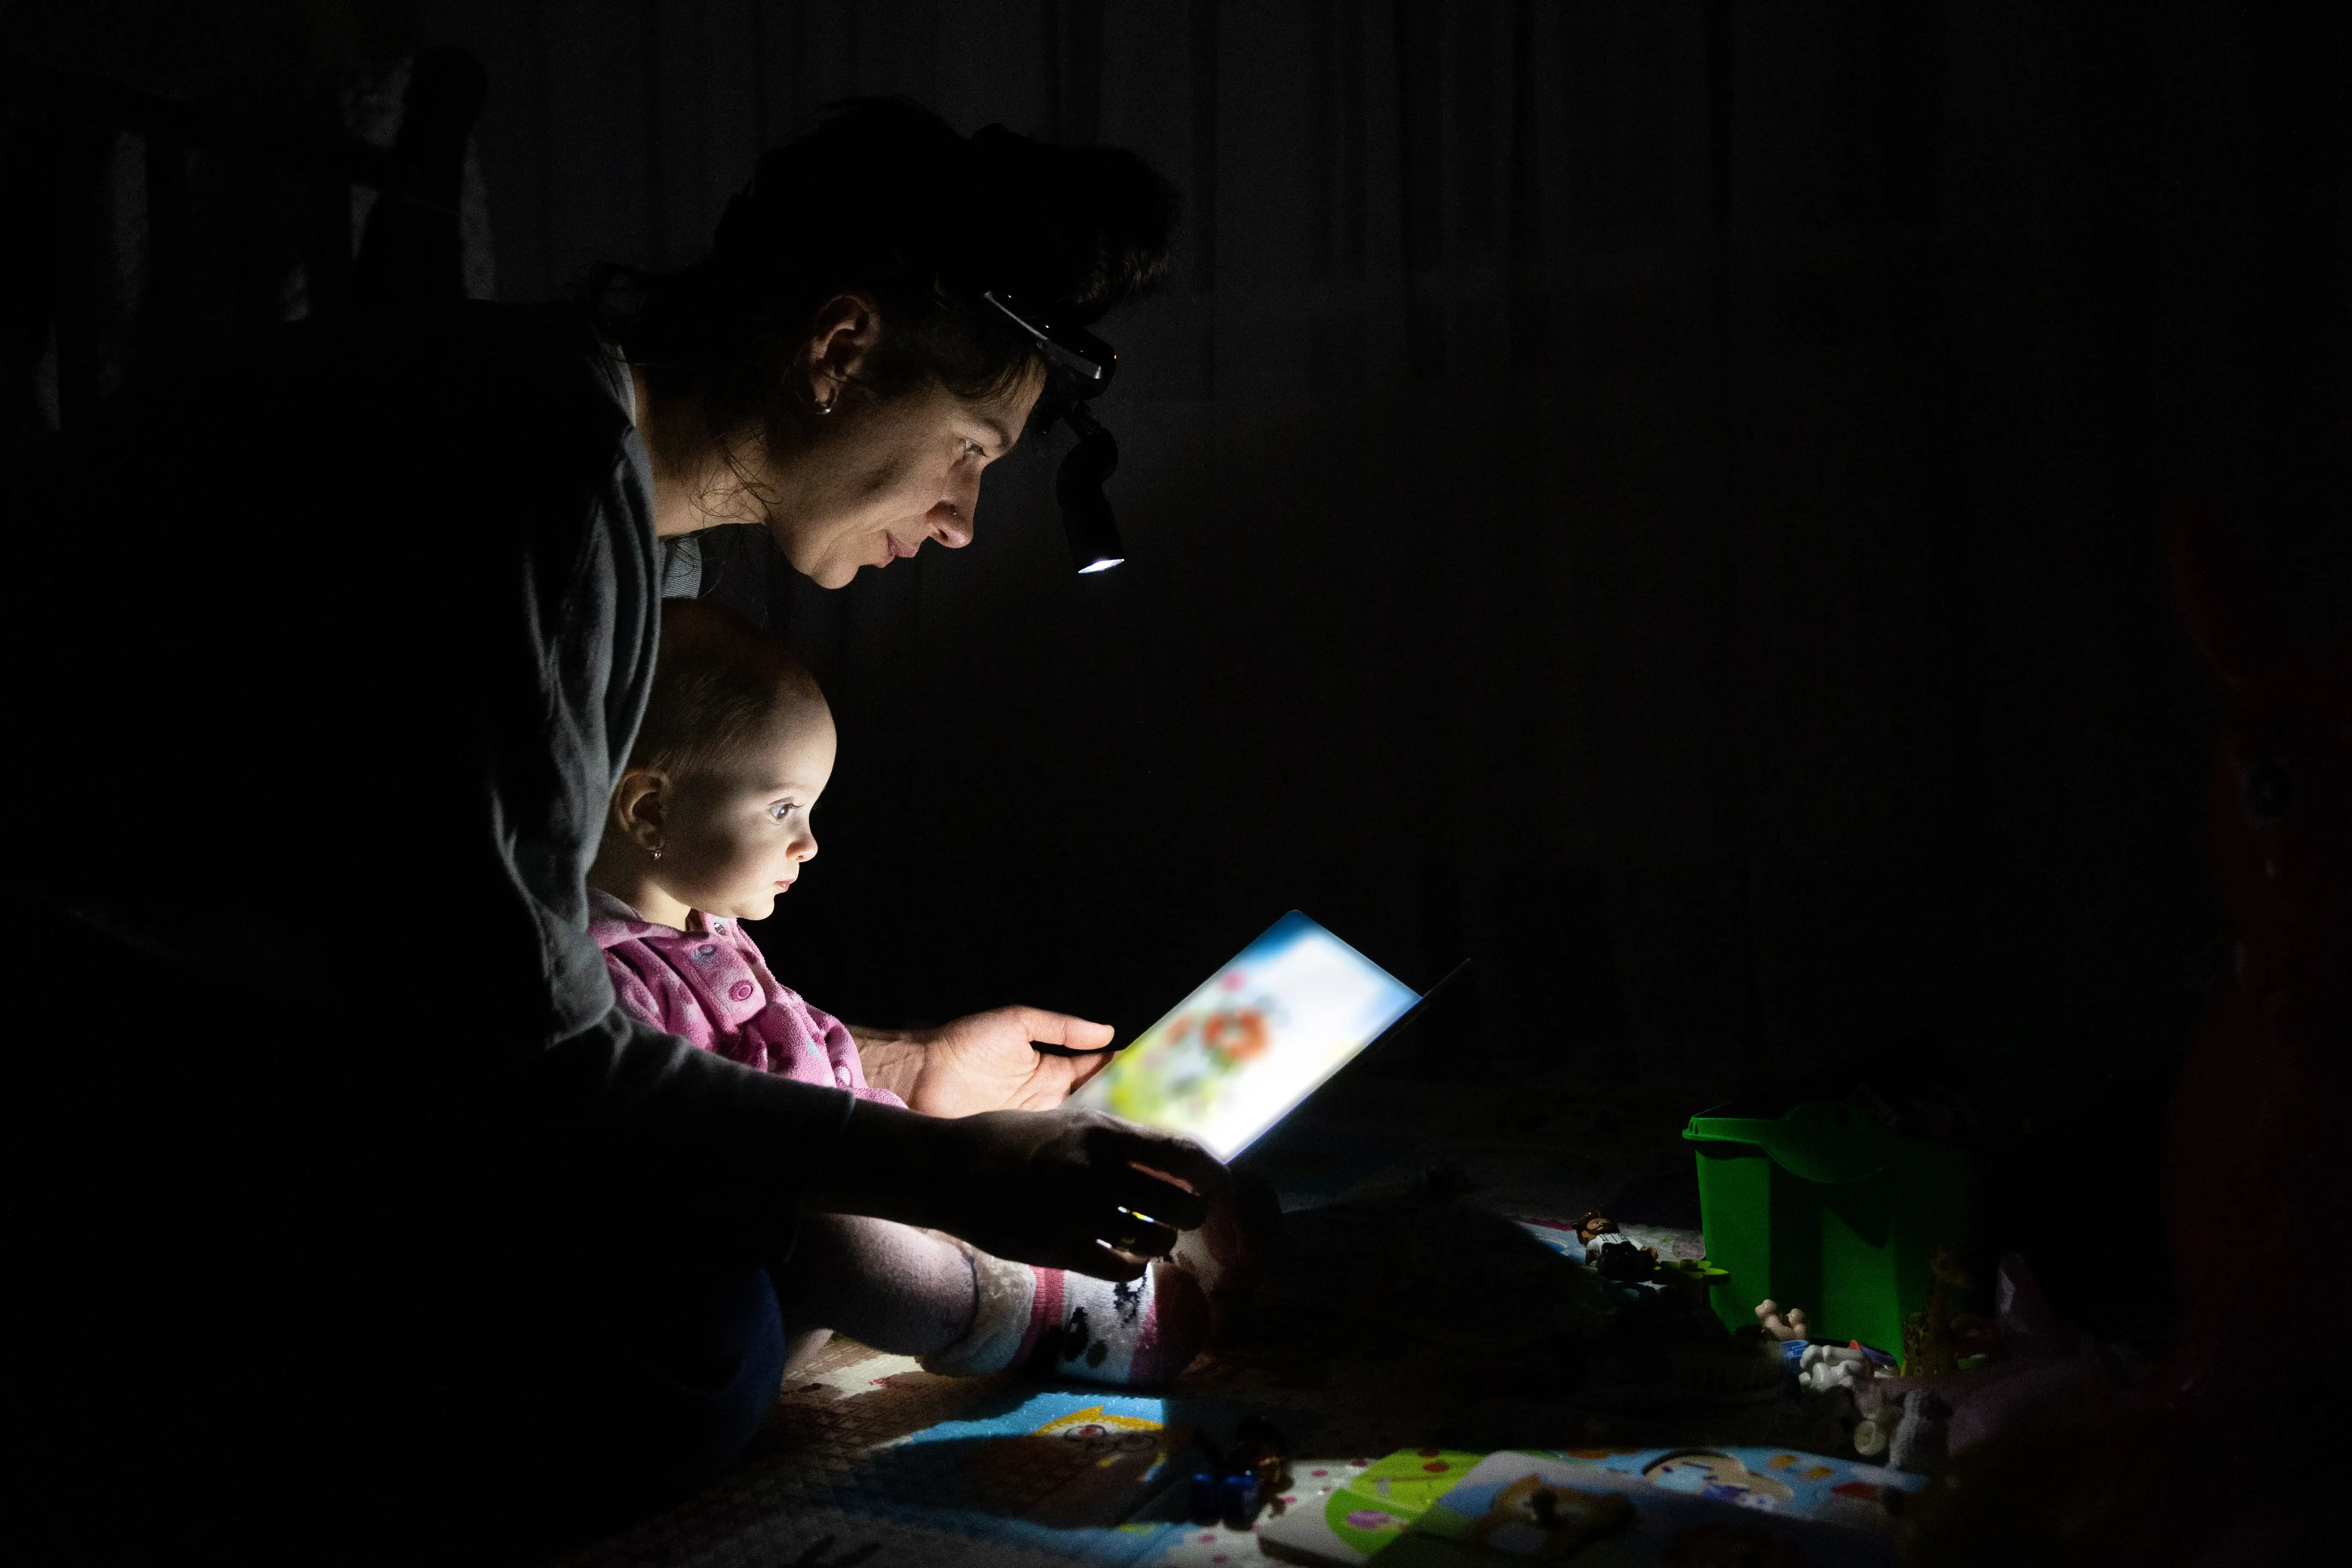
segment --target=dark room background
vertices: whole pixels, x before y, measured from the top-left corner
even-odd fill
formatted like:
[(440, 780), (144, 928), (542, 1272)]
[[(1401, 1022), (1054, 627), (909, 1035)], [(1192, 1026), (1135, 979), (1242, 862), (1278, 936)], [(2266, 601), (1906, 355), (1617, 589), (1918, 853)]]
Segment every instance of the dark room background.
[(762, 144), (844, 94), (904, 94), (954, 121), (1138, 149), (1182, 190), (1186, 221), (1170, 287), (1102, 329), (1123, 354), (1119, 387), (1097, 407), (1124, 452), (1113, 488), (1131, 559), (1099, 577), (1071, 574), (1051, 502), (1054, 442), (991, 475), (976, 542), (820, 594), (740, 539), (714, 546), (710, 591), (783, 626), (818, 669), (841, 717), (842, 763), (816, 820), (824, 851), (764, 936), (782, 979), (854, 1020), (913, 1023), (1020, 999), (1141, 1026), (1283, 910), (1299, 906), (1412, 981), (1474, 954), (1478, 1026), (1445, 1038), (1486, 1071), (1698, 1069), (1727, 1082), (1927, 1040), (2033, 1039), (2100, 1068), (2175, 1053), (2226, 950), (2199, 856), (2201, 773), (2213, 703), (2167, 595), (2159, 505), (2177, 486), (2200, 486), (2255, 533), (2314, 634), (2344, 626), (2348, 579), (2345, 26), (2333, 5), (1646, 0), (1243, 4), (1213, 0), (564, 0), (172, 6), (109, 3), (0, 11), (10, 48), (60, 68), (268, 116), (312, 114), (353, 79), (428, 44), (460, 44), (488, 68), (474, 254), (478, 288), (510, 300), (561, 294), (597, 258), (670, 266), (693, 259)]

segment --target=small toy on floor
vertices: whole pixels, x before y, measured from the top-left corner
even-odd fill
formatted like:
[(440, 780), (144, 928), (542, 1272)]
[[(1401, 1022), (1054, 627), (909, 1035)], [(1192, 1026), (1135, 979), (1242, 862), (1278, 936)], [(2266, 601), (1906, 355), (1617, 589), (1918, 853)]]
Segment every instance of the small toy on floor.
[(1190, 1516), (1195, 1523), (1223, 1523), (1231, 1530), (1250, 1529), (1265, 1501), (1276, 1495), (1287, 1481), (1287, 1443), (1281, 1432), (1263, 1417), (1244, 1416), (1236, 1421), (1234, 1444), (1220, 1452), (1204, 1432), (1197, 1439), (1207, 1463), (1190, 1479)]
[(1849, 1436), (1857, 1457), (1871, 1460), (1885, 1453), (1902, 1415), (1901, 1403), (1875, 1385), (1874, 1378), (1853, 1393), (1859, 1418)]
[(1948, 1456), (1948, 1428), (1953, 1407), (1935, 1393), (1923, 1388), (1910, 1390), (1902, 1399), (1902, 1416), (1889, 1438), (1886, 1462), (1891, 1468), (1916, 1474), (1935, 1474), (1944, 1469)]
[(1596, 1211), (1587, 1211), (1577, 1225), (1577, 1234), (1585, 1252), (1585, 1259), (1605, 1279), (1622, 1283), (1638, 1283), (1654, 1279), (1661, 1268), (1656, 1247), (1638, 1246), (1631, 1237), (1624, 1236), (1617, 1223)]
[(1810, 1338), (1810, 1331), (1803, 1310), (1797, 1308), (1782, 1309), (1772, 1300), (1767, 1299), (1755, 1308), (1755, 1314), (1767, 1333), (1780, 1342), (1804, 1341)]
[(1807, 1344), (1799, 1360), (1799, 1384), (1811, 1393), (1823, 1394), (1838, 1388), (1853, 1389), (1868, 1384), (1875, 1377), (1876, 1364), (1868, 1352), (1857, 1345)]
[[(1811, 1401), (1824, 1429), (1833, 1410), (1853, 1412), (1847, 1436), (1855, 1455), (1864, 1459), (1881, 1459), (1888, 1468), (1923, 1475), (1937, 1472), (1945, 1466), (1951, 1405), (1927, 1387), (1888, 1388), (1883, 1380), (1901, 1381), (1916, 1374), (1906, 1363), (1898, 1380), (1888, 1358), (1853, 1341), (1843, 1346), (1805, 1341), (1805, 1314), (1767, 1300), (1755, 1310), (1765, 1332), (1778, 1339), (1794, 1371), (1793, 1389)], [(1914, 1315), (1908, 1349), (1915, 1359), (1954, 1348), (1955, 1326), (1948, 1314), (1948, 1289), (1965, 1282), (1950, 1252), (1938, 1248), (1936, 1265), (1937, 1283), (1927, 1311)]]

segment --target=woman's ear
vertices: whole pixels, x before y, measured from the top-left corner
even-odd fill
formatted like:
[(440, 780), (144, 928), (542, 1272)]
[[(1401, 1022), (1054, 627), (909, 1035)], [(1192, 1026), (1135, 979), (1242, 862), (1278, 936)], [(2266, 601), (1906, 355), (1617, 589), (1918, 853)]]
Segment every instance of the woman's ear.
[(624, 773), (612, 795), (611, 816), (614, 828), (643, 851), (657, 857), (663, 846), (666, 799), (670, 783), (658, 769), (630, 769)]
[(848, 293), (833, 297), (814, 313), (813, 329), (804, 357), (812, 403), (822, 412), (831, 412), (844, 388), (856, 379), (879, 339), (879, 315), (875, 301), (861, 293)]

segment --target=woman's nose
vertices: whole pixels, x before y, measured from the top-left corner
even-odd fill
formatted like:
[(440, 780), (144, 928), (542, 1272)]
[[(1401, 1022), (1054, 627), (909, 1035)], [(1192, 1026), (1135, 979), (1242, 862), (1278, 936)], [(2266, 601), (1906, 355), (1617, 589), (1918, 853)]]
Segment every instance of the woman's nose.
[(951, 479), (947, 493), (930, 510), (927, 519), (931, 535), (948, 549), (961, 548), (970, 543), (973, 536), (973, 521), (979, 491), (979, 477), (975, 474), (967, 479), (961, 477)]

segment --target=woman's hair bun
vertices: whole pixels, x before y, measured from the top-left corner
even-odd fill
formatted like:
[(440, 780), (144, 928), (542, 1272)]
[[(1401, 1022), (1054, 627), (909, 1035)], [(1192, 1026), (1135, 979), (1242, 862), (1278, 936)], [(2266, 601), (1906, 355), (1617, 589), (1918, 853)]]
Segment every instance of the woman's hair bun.
[(864, 98), (833, 104), (799, 134), (764, 156), (748, 198), (730, 209), (719, 235), (718, 253), (798, 295), (887, 279), (926, 282), (975, 298), (984, 289), (1003, 290), (1084, 323), (1147, 292), (1164, 278), (1177, 208), (1174, 188), (1139, 157), (1118, 148), (1046, 144), (994, 124), (966, 139), (938, 116), (901, 100)]
[(1178, 201), (1173, 187), (1135, 154), (1114, 147), (1047, 145), (993, 124), (975, 133), (971, 143), (974, 191), (984, 213), (978, 239), (995, 253), (979, 264), (1003, 275), (990, 283), (1030, 300), (1049, 301), (1076, 321), (1086, 322), (1154, 289), (1165, 278)]
[(964, 398), (995, 395), (1041, 365), (1034, 342), (980, 299), (992, 289), (1058, 324), (1084, 325), (1147, 292), (1165, 277), (1177, 204), (1174, 189), (1137, 155), (1109, 147), (1049, 145), (994, 125), (968, 139), (935, 114), (903, 101), (866, 98), (835, 104), (761, 159), (751, 187), (729, 204), (708, 258), (674, 273), (606, 266), (591, 278), (598, 323), (636, 363), (653, 368), (707, 436), (723, 445), (761, 429), (772, 442), (791, 440), (795, 421), (813, 417), (805, 391), (793, 392), (789, 367), (806, 345), (813, 315), (831, 298), (859, 290), (878, 304), (883, 337), (858, 379), (863, 396), (887, 397), (929, 380)]

